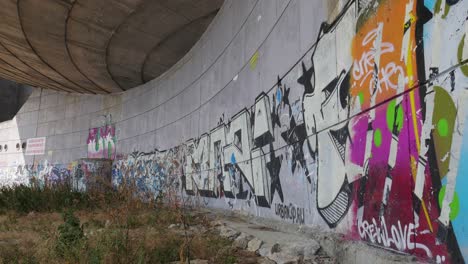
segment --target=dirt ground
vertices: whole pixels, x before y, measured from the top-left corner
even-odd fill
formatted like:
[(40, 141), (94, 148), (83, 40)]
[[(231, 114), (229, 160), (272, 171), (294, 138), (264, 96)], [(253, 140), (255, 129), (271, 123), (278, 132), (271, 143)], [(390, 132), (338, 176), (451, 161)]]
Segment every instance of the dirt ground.
[(10, 212), (0, 215), (0, 255), (1, 263), (168, 263), (187, 259), (208, 261), (203, 263), (260, 263), (262, 259), (254, 253), (234, 248), (231, 241), (219, 236), (210, 219), (202, 213), (184, 212), (174, 209), (161, 207), (156, 209), (120, 208), (113, 208), (76, 211), (72, 213), (79, 219), (79, 226), (75, 228), (78, 233), (72, 230), (70, 234), (77, 234), (78, 238), (60, 250), (57, 243), (65, 238), (70, 240), (70, 235), (64, 231), (60, 227), (65, 221), (62, 214), (57, 212), (19, 214), (15, 212)]

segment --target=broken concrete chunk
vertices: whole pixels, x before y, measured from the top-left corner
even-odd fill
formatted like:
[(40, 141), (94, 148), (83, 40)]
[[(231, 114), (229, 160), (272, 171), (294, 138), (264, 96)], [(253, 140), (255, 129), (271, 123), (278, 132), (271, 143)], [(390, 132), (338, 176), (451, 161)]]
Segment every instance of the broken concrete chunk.
[(260, 256), (268, 256), (276, 252), (279, 252), (281, 249), (280, 245), (277, 243), (272, 244), (268, 244), (264, 243), (261, 247), (258, 252)]
[(269, 260), (270, 259), (279, 264), (294, 264), (299, 263), (299, 262), (301, 259), (301, 257), (292, 255), (289, 255), (282, 252), (277, 252), (279, 253), (274, 253), (269, 256)]
[(241, 233), (234, 241), (233, 245), (237, 248), (244, 249), (246, 249), (248, 245), (249, 241), (253, 239), (253, 236), (249, 235), (245, 233)]
[(283, 252), (288, 255), (295, 256), (303, 256), (305, 260), (306, 259), (310, 259), (314, 257), (320, 248), (320, 245), (314, 240), (306, 240), (302, 241), (299, 241), (295, 243), (290, 244), (281, 249), (281, 252)]
[(222, 226), (219, 228), (220, 234), (220, 236), (227, 238), (231, 240), (233, 240), (237, 238), (240, 234), (240, 232), (224, 226)]
[(253, 252), (257, 252), (260, 248), (263, 243), (263, 241), (257, 238), (254, 238), (248, 242), (247, 250)]

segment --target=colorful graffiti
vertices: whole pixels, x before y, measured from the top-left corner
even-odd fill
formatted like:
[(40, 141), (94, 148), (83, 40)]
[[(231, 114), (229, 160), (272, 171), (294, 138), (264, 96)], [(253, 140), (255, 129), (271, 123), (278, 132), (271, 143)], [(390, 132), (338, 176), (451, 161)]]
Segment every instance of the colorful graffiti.
[(301, 76), (295, 80), (289, 76), (279, 77), (275, 88), (258, 96), (253, 106), (240, 111), (227, 122), (222, 121), (210, 131), (177, 147), (178, 156), (161, 154), (167, 152), (136, 153), (114, 163), (114, 179), (117, 184), (124, 175), (138, 179), (142, 191), (151, 186), (156, 192), (164, 189), (168, 177), (175, 179), (182, 193), (204, 197), (215, 204), (220, 198), (227, 207), (272, 211), (279, 218), (301, 224), (324, 224), (331, 228), (347, 229), (351, 237), (389, 248), (442, 262), (460, 263), (467, 259), (468, 235), (464, 230), (466, 214), (463, 210), (465, 170), (462, 160), (467, 152), (464, 134), (466, 113), (464, 106), (468, 101), (467, 40), (466, 1), (395, 0), (391, 1), (349, 1), (333, 22), (322, 24), (317, 41), (310, 53), (293, 71)]
[(112, 122), (112, 114), (101, 115), (103, 125), (100, 127), (90, 128), (89, 131), (87, 141), (87, 157), (95, 159), (97, 158), (106, 159), (110, 159), (112, 160), (116, 158), (116, 146), (117, 140), (115, 132), (115, 126)]
[(139, 152), (135, 152), (129, 155), (124, 159), (115, 160), (112, 167), (112, 185), (116, 188), (125, 184), (134, 184), (137, 192), (144, 195), (148, 195), (154, 198), (159, 196), (161, 191), (165, 191), (166, 192), (173, 187), (179, 188), (182, 173), (180, 160), (181, 161), (182, 157), (178, 155), (183, 152), (178, 148), (174, 148), (170, 150), (161, 152), (156, 150), (148, 153)]
[(71, 185), (74, 190), (81, 191), (104, 191), (112, 189), (112, 160), (96, 159), (81, 159), (76, 161), (71, 164)]
[(1, 186), (9, 186), (9, 187), (21, 185), (28, 186), (35, 186), (41, 188), (46, 186), (51, 187), (59, 185), (68, 185), (78, 191), (84, 191), (98, 187), (108, 182), (109, 187), (111, 182), (111, 170), (112, 164), (110, 160), (105, 160), (82, 159), (66, 164), (53, 164), (46, 160), (30, 165), (4, 166), (0, 167)]
[[(468, 45), (467, 0), (349, 0), (331, 22), (322, 24), (315, 44), (299, 63), (284, 76), (278, 76), (275, 87), (252, 98), (252, 105), (241, 110), (226, 121), (223, 116), (215, 127), (206, 128), (205, 133), (176, 147), (162, 151), (124, 153), (116, 159), (115, 126), (106, 118), (106, 125), (88, 130), (88, 157), (114, 159), (112, 167), (112, 183), (116, 188), (131, 182), (139, 192), (155, 197), (168, 195), (175, 191), (179, 195), (203, 199), (205, 205), (246, 211), (298, 224), (314, 225), (346, 233), (349, 238), (404, 252), (439, 263), (464, 263), (468, 258), (468, 234), (465, 227), (468, 222), (467, 165), (463, 161), (468, 159), (468, 124), (467, 119), (468, 90)], [(3, 184), (28, 184), (33, 179), (44, 185), (72, 177), (75, 189), (86, 190), (87, 176), (99, 170), (95, 165), (81, 162), (65, 166), (50, 164), (46, 161), (32, 166), (22, 165), (0, 169)]]
[(98, 128), (93, 128), (89, 129), (88, 140), (87, 138), (88, 154), (88, 158), (98, 158), (111, 159), (115, 159), (116, 153), (116, 146), (115, 125), (106, 125)]
[(4, 186), (27, 185), (35, 185), (41, 187), (46, 186), (53, 186), (61, 183), (66, 182), (70, 179), (70, 167), (59, 164), (52, 164), (45, 160), (44, 161), (37, 163), (33, 165), (27, 165), (19, 164), (21, 165), (4, 166), (0, 168), (0, 177), (2, 178), (1, 185)]

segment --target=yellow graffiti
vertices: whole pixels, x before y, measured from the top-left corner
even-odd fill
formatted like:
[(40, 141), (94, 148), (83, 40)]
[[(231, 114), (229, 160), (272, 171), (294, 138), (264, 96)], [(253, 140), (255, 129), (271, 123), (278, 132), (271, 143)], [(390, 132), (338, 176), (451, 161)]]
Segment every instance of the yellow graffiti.
[(256, 68), (258, 62), (259, 54), (257, 50), (251, 58), (249, 62), (250, 65), (250, 69), (253, 70)]

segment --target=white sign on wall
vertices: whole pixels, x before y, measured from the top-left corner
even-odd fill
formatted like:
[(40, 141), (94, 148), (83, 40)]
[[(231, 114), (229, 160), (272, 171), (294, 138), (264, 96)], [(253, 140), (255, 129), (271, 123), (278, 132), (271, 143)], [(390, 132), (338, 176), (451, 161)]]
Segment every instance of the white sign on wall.
[(27, 140), (25, 155), (43, 155), (45, 152), (46, 141), (46, 137), (41, 137), (37, 138), (31, 138)]

